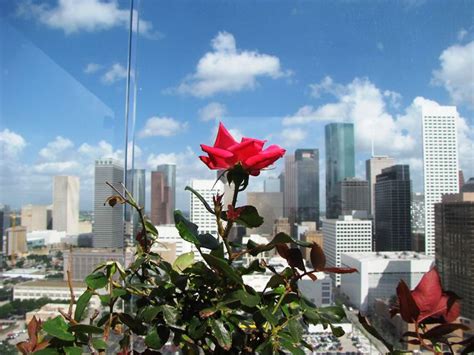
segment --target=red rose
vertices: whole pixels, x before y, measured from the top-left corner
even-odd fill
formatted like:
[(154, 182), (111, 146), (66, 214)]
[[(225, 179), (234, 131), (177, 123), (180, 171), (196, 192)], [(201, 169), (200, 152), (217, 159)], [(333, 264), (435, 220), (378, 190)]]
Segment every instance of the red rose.
[(272, 145), (262, 151), (265, 141), (252, 138), (242, 138), (240, 143), (233, 138), (221, 122), (220, 122), (218, 133), (213, 147), (202, 144), (201, 149), (209, 155), (199, 157), (210, 169), (231, 169), (236, 165), (240, 163), (245, 171), (252, 175), (257, 176), (261, 170), (271, 165), (285, 154), (285, 150), (276, 145)]
[(409, 323), (416, 321), (419, 323), (433, 321), (444, 323), (447, 322), (452, 322), (458, 318), (460, 313), (460, 308), (459, 299), (453, 292), (445, 292), (442, 288), (439, 274), (436, 268), (432, 268), (429, 272), (424, 275), (414, 290), (411, 292), (406, 284), (402, 279), (397, 287), (397, 292), (399, 307), (392, 310), (392, 315), (399, 313), (404, 320)]

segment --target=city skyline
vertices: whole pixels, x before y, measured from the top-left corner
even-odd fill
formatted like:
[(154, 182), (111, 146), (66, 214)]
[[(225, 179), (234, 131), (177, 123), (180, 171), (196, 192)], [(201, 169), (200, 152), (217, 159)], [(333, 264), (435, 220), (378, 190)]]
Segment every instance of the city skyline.
[[(376, 154), (386, 154), (411, 167), (414, 191), (422, 191), (421, 106), (456, 105), (460, 114), (459, 125), (460, 163), (467, 179), (474, 175), (472, 155), (473, 130), (472, 65), (473, 33), (469, 2), (443, 3), (426, 2), (411, 7), (401, 2), (368, 4), (363, 8), (348, 3), (305, 3), (297, 5), (285, 1), (271, 7), (272, 22), (261, 21), (270, 9), (268, 3), (230, 5), (221, 3), (213, 9), (216, 21), (208, 21), (202, 15), (205, 4), (201, 3), (183, 12), (182, 26), (177, 27), (172, 14), (184, 5), (143, 3), (141, 23), (146, 23), (147, 34), (140, 36), (135, 137), (135, 168), (150, 169), (161, 163), (177, 163), (177, 200), (179, 209), (186, 206), (190, 195), (183, 188), (193, 178), (211, 178), (212, 174), (197, 159), (200, 144), (212, 139), (216, 116), (238, 135), (263, 137), (291, 151), (299, 147), (319, 149), (321, 158), (325, 156), (323, 130), (327, 122), (350, 122), (355, 124), (356, 176), (364, 178), (364, 161), (370, 157), (373, 143)], [(124, 158), (123, 100), (125, 91), (127, 31), (120, 19), (106, 26), (96, 17), (78, 23), (78, 11), (66, 11), (70, 3), (41, 0), (19, 8), (16, 2), (2, 2), (2, 53), (16, 53), (15, 59), (2, 61), (3, 104), (1, 115), (0, 139), (3, 153), (2, 202), (16, 208), (28, 203), (44, 205), (54, 175), (78, 175), (81, 180), (81, 209), (92, 210), (94, 160), (106, 157)], [(239, 63), (246, 57), (251, 61), (248, 66), (239, 65), (237, 79), (229, 74), (230, 66), (225, 66), (219, 82), (199, 70), (209, 57), (218, 60), (228, 57)], [(67, 14), (71, 17), (55, 25), (45, 20), (50, 14)], [(283, 164), (257, 178), (256, 189)], [(119, 2), (113, 4), (119, 15), (126, 9)], [(384, 19), (382, 32), (373, 14)], [(324, 161), (320, 160), (320, 175), (324, 176)], [(279, 23), (288, 23), (284, 30)], [(321, 197), (326, 193), (322, 184)], [(103, 49), (104, 40), (110, 45)]]

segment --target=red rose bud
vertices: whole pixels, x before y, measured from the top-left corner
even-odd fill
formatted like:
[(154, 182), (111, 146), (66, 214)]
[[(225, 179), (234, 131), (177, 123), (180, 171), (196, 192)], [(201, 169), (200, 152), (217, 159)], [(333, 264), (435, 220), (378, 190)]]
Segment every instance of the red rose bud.
[(217, 193), (217, 194), (213, 196), (213, 202), (215, 207), (220, 206), (222, 206), (222, 199), (224, 194), (221, 194)]
[(261, 170), (268, 167), (284, 155), (286, 151), (277, 145), (272, 145), (263, 150), (265, 141), (252, 138), (242, 138), (240, 143), (233, 138), (221, 122), (220, 122), (216, 139), (213, 147), (202, 144), (201, 148), (209, 156), (200, 156), (200, 159), (211, 169), (231, 169), (236, 165), (240, 163), (245, 171), (249, 174), (255, 176), (259, 175)]
[(228, 205), (227, 215), (227, 219), (230, 221), (234, 221), (238, 219), (240, 216), (242, 209), (240, 208), (233, 209), (235, 208), (231, 205)]
[(401, 280), (397, 288), (397, 292), (399, 308), (393, 310), (392, 315), (399, 313), (405, 321), (410, 323), (416, 321), (419, 323), (430, 321), (435, 321), (443, 323), (452, 322), (458, 318), (460, 313), (460, 306), (459, 299), (454, 293), (443, 291), (439, 274), (436, 268), (432, 268), (429, 272), (424, 275), (414, 290), (410, 291), (405, 283)]

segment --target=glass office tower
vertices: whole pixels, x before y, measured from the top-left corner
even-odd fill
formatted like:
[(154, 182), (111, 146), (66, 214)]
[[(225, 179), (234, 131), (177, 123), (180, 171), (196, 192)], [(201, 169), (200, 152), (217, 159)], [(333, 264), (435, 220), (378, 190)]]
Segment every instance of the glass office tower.
[(326, 218), (338, 218), (337, 211), (337, 183), (348, 177), (355, 177), (355, 160), (354, 137), (354, 125), (351, 123), (332, 123), (325, 126), (326, 171)]

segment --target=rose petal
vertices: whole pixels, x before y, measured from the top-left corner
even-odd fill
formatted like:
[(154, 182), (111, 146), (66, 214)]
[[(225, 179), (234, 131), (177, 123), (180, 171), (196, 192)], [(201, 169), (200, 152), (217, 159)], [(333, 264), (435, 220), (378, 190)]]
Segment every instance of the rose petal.
[(220, 121), (218, 131), (214, 145), (214, 147), (219, 148), (225, 149), (232, 145), (236, 144), (237, 143), (230, 133), (228, 131)]

